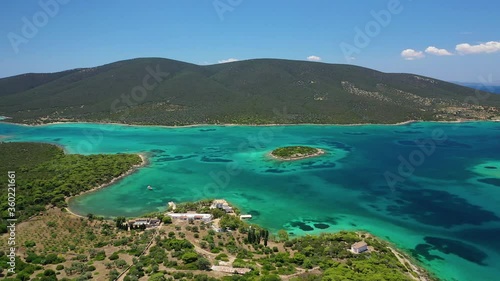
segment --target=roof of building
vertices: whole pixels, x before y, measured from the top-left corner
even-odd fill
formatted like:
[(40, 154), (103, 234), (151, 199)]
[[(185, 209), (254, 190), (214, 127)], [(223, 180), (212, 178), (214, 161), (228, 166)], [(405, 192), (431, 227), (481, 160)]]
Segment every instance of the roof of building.
[(191, 218), (210, 218), (213, 216), (210, 214), (206, 214), (188, 213), (170, 213), (169, 216), (174, 217)]
[(361, 242), (357, 242), (352, 245), (352, 248), (359, 248), (366, 247), (367, 245), (367, 243), (363, 241), (359, 241)]
[(210, 268), (214, 271), (216, 271), (228, 273), (233, 273), (244, 274), (251, 271), (251, 269), (245, 268), (236, 268), (229, 266), (215, 266), (215, 265)]

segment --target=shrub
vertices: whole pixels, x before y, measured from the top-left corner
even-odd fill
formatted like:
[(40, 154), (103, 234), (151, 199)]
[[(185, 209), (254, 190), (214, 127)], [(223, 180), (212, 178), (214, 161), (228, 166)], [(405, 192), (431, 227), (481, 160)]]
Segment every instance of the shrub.
[(227, 255), (228, 254), (222, 253), (218, 255), (217, 255), (215, 259), (218, 260), (225, 261), (229, 261), (229, 259)]
[(47, 222), (47, 226), (50, 227), (56, 227), (57, 225), (57, 223), (52, 221), (48, 221), (50, 222)]
[(210, 270), (211, 266), (211, 264), (209, 260), (205, 258), (201, 258), (196, 261), (196, 264), (199, 270)]
[(105, 259), (106, 257), (105, 253), (104, 251), (101, 251), (97, 252), (97, 253), (94, 259), (97, 261), (101, 261)]
[(115, 252), (109, 256), (109, 260), (117, 260), (119, 257), (118, 253), (116, 252)]
[(54, 270), (48, 269), (44, 271), (43, 275), (46, 276), (55, 276), (56, 274), (56, 272)]
[(181, 258), (185, 264), (195, 262), (198, 258), (198, 254), (194, 252), (187, 252), (183, 254)]
[(77, 255), (75, 259), (79, 261), (84, 262), (88, 261), (88, 259), (87, 255), (82, 254), (78, 254), (80, 255)]

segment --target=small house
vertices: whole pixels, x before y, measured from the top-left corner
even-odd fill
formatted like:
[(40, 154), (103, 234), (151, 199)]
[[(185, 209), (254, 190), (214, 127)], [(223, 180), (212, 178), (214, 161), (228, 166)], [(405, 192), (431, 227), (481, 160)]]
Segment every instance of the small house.
[(366, 242), (362, 241), (355, 243), (351, 246), (351, 251), (354, 253), (358, 254), (368, 250), (368, 246)]
[(141, 225), (146, 225), (146, 227), (149, 223), (149, 219), (147, 218), (138, 218), (132, 221), (134, 227), (135, 226), (137, 227)]

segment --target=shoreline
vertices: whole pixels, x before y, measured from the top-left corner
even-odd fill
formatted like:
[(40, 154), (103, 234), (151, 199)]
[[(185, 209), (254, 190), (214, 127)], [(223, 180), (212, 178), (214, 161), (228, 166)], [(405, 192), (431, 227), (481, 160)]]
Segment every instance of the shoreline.
[[(389, 249), (400, 264), (403, 267), (407, 269), (406, 273), (408, 280), (423, 281), (436, 281), (440, 280), (437, 274), (428, 269), (424, 263), (420, 262), (411, 256), (404, 248), (400, 248), (395, 244), (389, 240), (375, 235), (368, 231), (364, 230), (348, 230), (349, 232), (353, 232), (357, 234), (360, 240), (364, 241), (367, 239), (373, 239), (382, 245), (381, 247)], [(73, 216), (84, 219), (88, 218), (85, 216), (79, 215), (65, 208), (60, 211), (65, 212), (70, 216)], [(340, 233), (342, 230), (337, 231), (322, 231), (319, 233), (312, 234), (312, 236), (319, 236), (323, 233), (330, 234)], [(302, 235), (294, 235), (291, 239), (300, 238)], [(30, 223), (30, 221), (28, 220), (22, 223)], [(190, 242), (194, 242), (188, 238), (187, 238)], [(194, 201), (185, 201), (189, 203)], [(234, 206), (233, 204), (229, 202), (230, 205)], [(262, 226), (260, 223), (256, 225)], [(310, 234), (303, 234), (308, 235)]]
[(210, 124), (199, 124), (181, 125), (177, 126), (173, 125), (150, 125), (130, 124), (111, 122), (88, 122), (84, 121), (80, 122), (76, 121), (63, 122), (61, 121), (42, 124), (28, 124), (11, 122), (7, 122), (0, 120), (1, 123), (30, 127), (39, 127), (55, 125), (74, 124), (110, 125), (129, 127), (143, 127), (166, 128), (185, 128), (208, 127), (263, 127), (286, 126), (343, 126), (347, 127), (354, 126), (401, 126), (416, 123), (464, 123), (487, 122), (500, 122), (500, 118), (499, 120), (464, 120), (442, 121), (409, 120), (396, 123), (355, 123), (349, 124), (329, 123), (325, 124), (313, 123), (301, 123), (291, 124), (287, 123), (279, 124), (281, 123), (258, 124), (238, 124), (232, 123)]
[(303, 156), (299, 157), (283, 158), (272, 154), (272, 151), (268, 153), (266, 155), (274, 160), (283, 161), (295, 161), (309, 158), (316, 157), (326, 154), (325, 150), (319, 148), (314, 148), (318, 150), (318, 151), (313, 154)]
[(69, 214), (79, 217), (85, 217), (72, 211), (69, 206), (70, 201), (75, 198), (82, 195), (98, 191), (99, 190), (107, 187), (115, 183), (132, 174), (137, 171), (141, 168), (146, 166), (150, 163), (149, 162), (146, 156), (142, 153), (137, 153), (141, 160), (141, 163), (134, 165), (127, 171), (114, 178), (110, 181), (102, 184), (91, 189), (80, 193), (76, 195), (70, 196), (65, 198), (65, 201), (68, 206), (64, 208)]
[(399, 261), (402, 264), (406, 266), (405, 262), (407, 262), (409, 266), (408, 270), (417, 274), (418, 278), (410, 274), (414, 280), (423, 281), (439, 280), (435, 274), (430, 271), (422, 264), (415, 259), (408, 253), (403, 249), (398, 247), (397, 245), (386, 239), (381, 238), (367, 231), (361, 230), (359, 231), (353, 231), (360, 235), (365, 235), (381, 242), (385, 244), (388, 249), (390, 249)]

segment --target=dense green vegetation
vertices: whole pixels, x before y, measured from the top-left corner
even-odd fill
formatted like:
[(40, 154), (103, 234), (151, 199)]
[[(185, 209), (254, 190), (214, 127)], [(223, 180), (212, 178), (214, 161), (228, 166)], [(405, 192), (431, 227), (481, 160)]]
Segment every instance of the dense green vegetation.
[[(137, 155), (122, 154), (110, 155), (79, 155), (65, 154), (62, 149), (54, 145), (37, 143), (0, 143), (0, 154), (3, 158), (0, 162), (0, 174), (7, 175), (7, 171), (15, 171), (16, 178), (15, 203), (15, 213), (17, 220), (21, 221), (45, 209), (47, 205), (62, 207), (66, 206), (65, 198), (91, 189), (108, 182), (129, 170), (134, 165), (140, 164), (142, 159)], [(1, 218), (1, 226), (0, 233), (6, 232), (4, 219), (9, 217), (7, 180), (3, 180), (0, 194)]]
[(272, 155), (276, 157), (286, 159), (301, 158), (313, 155), (318, 153), (321, 151), (316, 148), (304, 146), (288, 146), (286, 147), (281, 147), (276, 149), (271, 152)]
[(393, 253), (388, 249), (386, 244), (376, 239), (368, 237), (364, 239), (374, 250), (364, 254), (353, 254), (346, 249), (361, 239), (356, 233), (350, 232), (340, 232), (332, 234), (323, 234), (319, 236), (307, 236), (291, 240), (288, 244), (293, 249), (298, 251), (291, 260), (291, 261), (305, 268), (312, 268), (319, 265), (323, 273), (322, 280), (361, 280), (365, 281), (376, 280), (412, 280), (404, 273), (408, 271), (405, 265), (401, 264)]
[[(117, 62), (99, 67), (80, 69), (51, 74), (27, 74), (0, 79), (1, 115), (12, 117), (8, 122), (29, 123), (39, 123), (59, 121), (115, 122), (133, 124), (171, 125), (236, 123), (241, 124), (300, 123), (393, 123), (410, 120), (490, 119), (499, 117), (500, 97), (443, 81), (410, 74), (388, 74), (356, 66), (283, 60), (264, 59), (243, 61), (225, 64), (202, 66), (160, 58), (145, 58)], [(155, 77), (148, 80), (149, 90), (139, 91), (144, 78), (152, 72), (157, 73)]]

